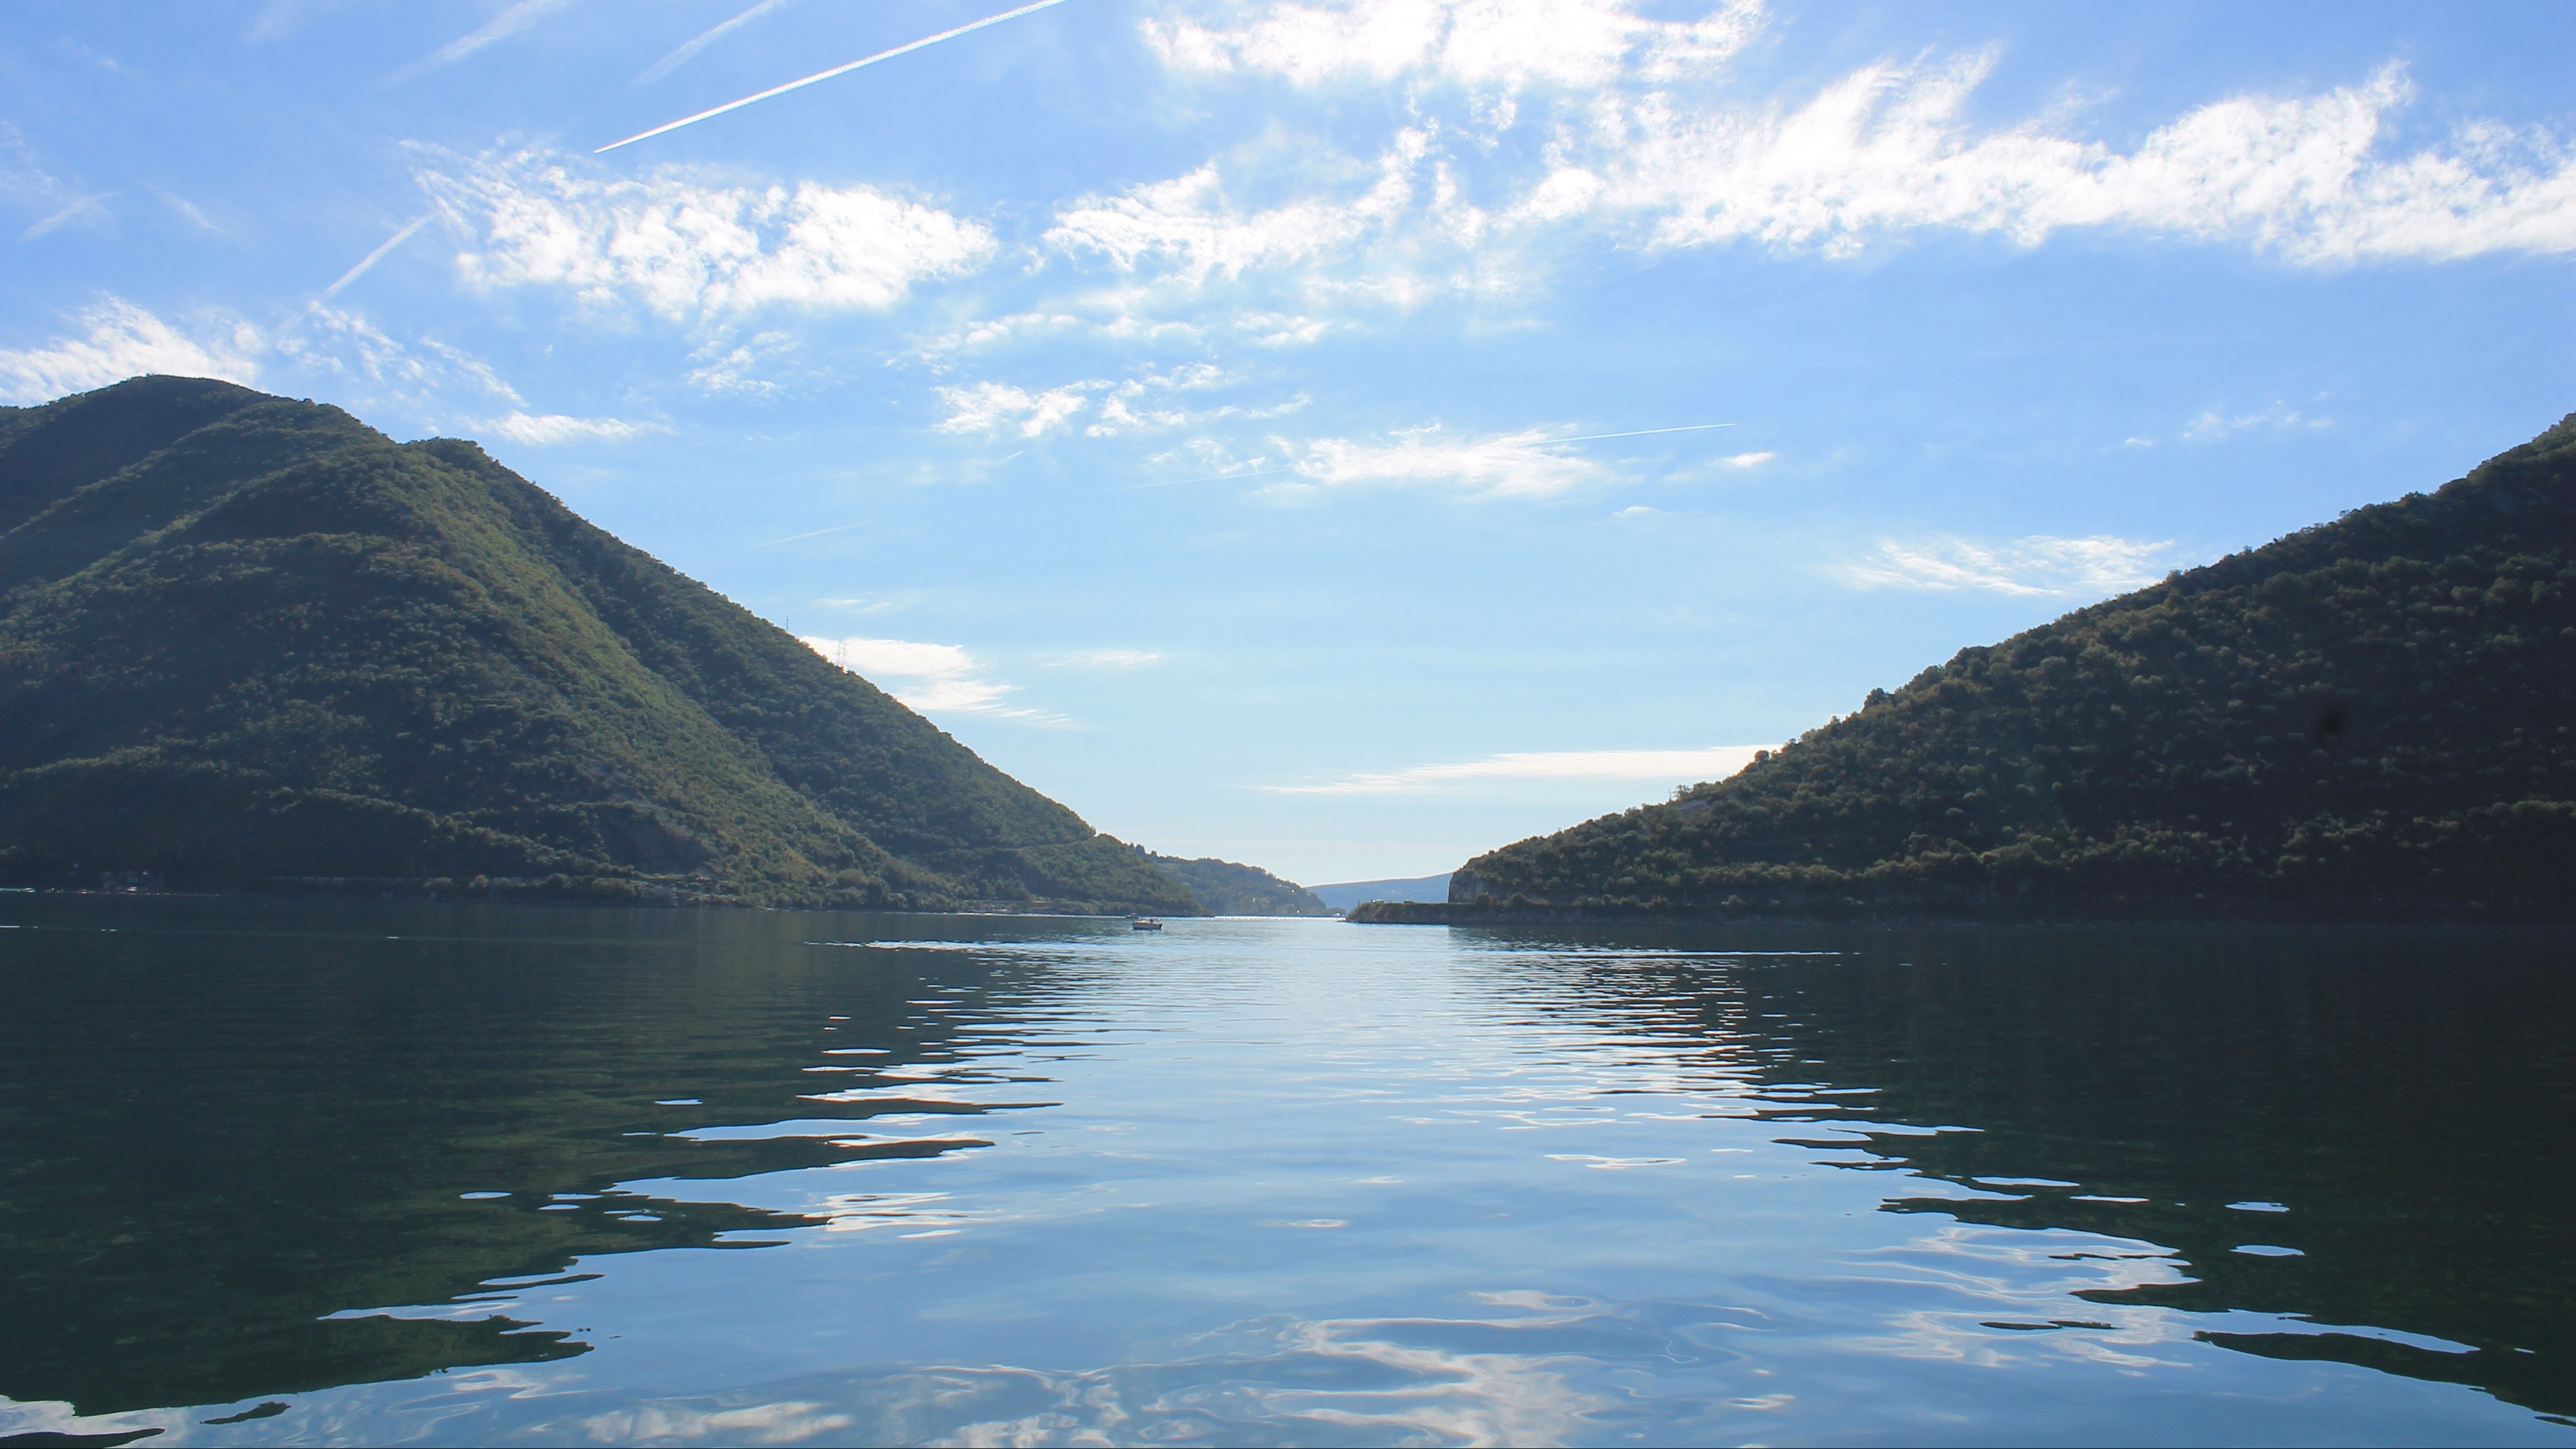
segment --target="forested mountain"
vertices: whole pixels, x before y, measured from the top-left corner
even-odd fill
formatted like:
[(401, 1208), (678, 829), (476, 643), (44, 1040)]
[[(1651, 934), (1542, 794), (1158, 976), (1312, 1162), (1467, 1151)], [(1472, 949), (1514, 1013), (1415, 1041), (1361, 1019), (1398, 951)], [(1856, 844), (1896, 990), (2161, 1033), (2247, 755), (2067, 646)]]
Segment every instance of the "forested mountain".
[[(1448, 914), (1801, 916), (2568, 919), (2576, 909), (2576, 415), (2434, 493), (2365, 508), (1932, 667), (1718, 783), (1475, 858), (1453, 878)], [(1381, 919), (1440, 917), (1434, 908), (1379, 911)]]
[(395, 443), (339, 410), (203, 380), (150, 376), (34, 408), (0, 409), (0, 877), (17, 883), (94, 884), (100, 871), (158, 871), (176, 888), (506, 888), (617, 898), (922, 907), (1043, 900), (1096, 910), (1191, 910), (1190, 892), (1061, 806), (1011, 779), (899, 703), (738, 606), (586, 522), (466, 441)]
[(1307, 890), (1257, 867), (1210, 858), (1186, 859), (1158, 854), (1145, 855), (1155, 867), (1187, 886), (1207, 912), (1218, 915), (1286, 916), (1331, 916), (1336, 911)]

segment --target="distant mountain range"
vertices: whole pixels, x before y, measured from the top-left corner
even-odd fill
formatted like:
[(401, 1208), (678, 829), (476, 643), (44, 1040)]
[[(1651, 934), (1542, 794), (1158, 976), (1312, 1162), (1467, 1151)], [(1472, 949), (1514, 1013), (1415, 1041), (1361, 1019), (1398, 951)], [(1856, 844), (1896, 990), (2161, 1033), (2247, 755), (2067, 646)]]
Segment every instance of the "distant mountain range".
[(1717, 783), (1474, 858), (1453, 876), (1446, 905), (1371, 909), (1359, 919), (2204, 918), (2507, 920), (2576, 918), (2576, 415), (2437, 491), (2363, 509), (1939, 664)]
[(143, 872), (174, 887), (551, 893), (592, 899), (819, 906), (1195, 912), (1191, 887), (997, 769), (901, 704), (749, 612), (591, 525), (467, 441), (396, 443), (339, 410), (203, 380), (150, 376), (34, 408), (0, 409), (0, 881), (92, 885), (105, 873)]
[(1315, 917), (1335, 915), (1335, 909), (1305, 889), (1259, 868), (1212, 858), (1186, 859), (1145, 852), (1152, 865), (1188, 886), (1206, 912), (1217, 915)]
[(1335, 910), (1346, 911), (1365, 901), (1418, 902), (1447, 900), (1451, 875), (1443, 874), (1434, 876), (1337, 883), (1310, 887), (1311, 893)]

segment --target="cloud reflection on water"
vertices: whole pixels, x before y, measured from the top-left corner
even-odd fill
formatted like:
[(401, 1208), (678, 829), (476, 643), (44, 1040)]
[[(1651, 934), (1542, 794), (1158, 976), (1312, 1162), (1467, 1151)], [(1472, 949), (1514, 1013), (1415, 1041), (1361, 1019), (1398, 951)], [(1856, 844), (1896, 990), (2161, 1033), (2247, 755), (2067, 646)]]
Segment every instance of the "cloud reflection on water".
[[(2514, 1320), (2490, 1307), (2387, 1294), (2373, 1274), (2440, 1238), (2439, 1263), (2492, 1276), (2530, 1253), (2466, 1245), (2438, 1222), (2383, 1229), (2440, 1181), (2345, 1184), (2338, 1156), (2282, 1153), (2337, 1130), (2296, 1076), (2245, 1087), (2238, 1064), (2310, 1072), (2348, 1097), (2404, 1050), (2296, 1059), (2245, 981), (2302, 1004), (2300, 972), (2273, 960), (2126, 964), (2088, 936), (2017, 962), (2031, 935), (1948, 937), (1986, 955), (1972, 968), (1912, 967), (1916, 945), (1869, 936), (1848, 953), (1692, 950), (1309, 923), (1176, 922), (1168, 935), (1131, 941), (1122, 926), (993, 921), (1002, 938), (916, 953), (808, 950), (817, 922), (742, 918), (691, 925), (742, 937), (711, 965), (613, 977), (656, 995), (573, 1063), (580, 1098), (529, 1096), (522, 1062), (559, 1070), (570, 1011), (450, 1012), (494, 1042), (483, 1100), (528, 1135), (387, 1160), (434, 1190), (436, 1218), (518, 1249), (437, 1296), (476, 1259), (419, 1251), (410, 1328), (459, 1333), (503, 1305), (590, 1350), (577, 1360), (299, 1393), (289, 1414), (211, 1431), (159, 1411), (81, 1420), (0, 1402), (0, 1430), (170, 1427), (169, 1441), (1098, 1442), (1432, 1443), (2007, 1438), (2152, 1425), (2177, 1438), (2224, 1421), (2254, 1439), (2327, 1422), (2395, 1439), (2511, 1429), (2450, 1382), (2504, 1383), (2547, 1404), (2550, 1364), (2519, 1368), (2472, 1340)], [(601, 1165), (539, 1181), (506, 1152), (561, 1139)], [(2410, 1009), (2344, 1025), (2348, 1038), (2406, 1048), (2434, 1016)], [(585, 1204), (549, 1219), (454, 1195), (487, 1184)], [(706, 1224), (625, 1247), (615, 1215), (641, 1208)], [(2292, 1260), (2229, 1252), (2257, 1226), (2313, 1252)], [(2175, 1072), (2175, 1043), (2228, 1049), (2199, 1077)], [(2457, 1338), (2301, 1322), (2296, 1313), (2420, 1330), (2460, 1321)], [(333, 1306), (405, 1301), (340, 1277)], [(651, 1251), (744, 1244), (743, 1227), (786, 1252)], [(512, 976), (566, 993), (612, 977)], [(587, 1275), (533, 1278), (578, 1253)], [(2339, 960), (2333, 986), (2369, 980)]]

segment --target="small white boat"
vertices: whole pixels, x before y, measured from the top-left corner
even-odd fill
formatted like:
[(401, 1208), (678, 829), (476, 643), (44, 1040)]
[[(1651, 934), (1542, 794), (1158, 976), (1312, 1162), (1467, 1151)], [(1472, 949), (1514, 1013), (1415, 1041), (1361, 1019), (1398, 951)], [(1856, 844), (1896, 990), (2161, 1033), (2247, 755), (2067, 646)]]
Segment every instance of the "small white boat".
[(1130, 917), (1131, 929), (1138, 931), (1160, 931), (1164, 929), (1164, 923), (1158, 919), (1147, 917)]

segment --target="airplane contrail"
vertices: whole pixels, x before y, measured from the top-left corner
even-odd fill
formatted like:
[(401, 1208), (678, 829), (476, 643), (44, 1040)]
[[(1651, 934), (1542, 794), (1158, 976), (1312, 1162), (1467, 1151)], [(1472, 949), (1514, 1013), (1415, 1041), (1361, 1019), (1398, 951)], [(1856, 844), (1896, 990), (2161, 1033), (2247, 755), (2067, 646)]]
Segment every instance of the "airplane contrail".
[(20, 241), (30, 241), (50, 233), (86, 212), (97, 209), (99, 203), (119, 194), (112, 192), (81, 196), (60, 210), (43, 218), (27, 227), (20, 235)]
[(693, 58), (698, 53), (728, 33), (785, 4), (788, 0), (759, 0), (755, 5), (704, 31), (673, 50), (636, 77), (635, 84), (642, 85), (653, 83)]
[(1533, 440), (1532, 446), (1546, 446), (1564, 443), (1610, 439), (1687, 431), (1705, 430), (1736, 426), (1733, 422), (1715, 424), (1691, 425), (1593, 435), (1586, 435), (1566, 438)]
[(813, 531), (748, 545), (752, 548), (762, 548), (843, 531), (865, 525), (861, 523), (852, 523)]
[(407, 240), (431, 219), (431, 214), (424, 214), (399, 230), (378, 247), (368, 254), (322, 292), (319, 301), (329, 299), (361, 277), (393, 250)]
[(1065, 0), (1037, 0), (1033, 3), (994, 15), (720, 105), (597, 148), (594, 155), (644, 140), (810, 85), (1013, 18), (1060, 4)]

